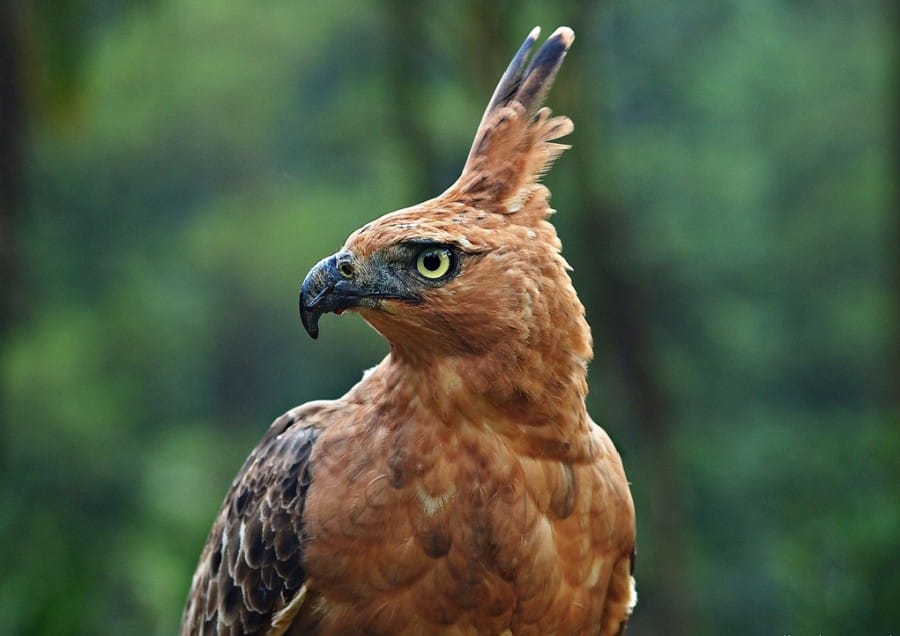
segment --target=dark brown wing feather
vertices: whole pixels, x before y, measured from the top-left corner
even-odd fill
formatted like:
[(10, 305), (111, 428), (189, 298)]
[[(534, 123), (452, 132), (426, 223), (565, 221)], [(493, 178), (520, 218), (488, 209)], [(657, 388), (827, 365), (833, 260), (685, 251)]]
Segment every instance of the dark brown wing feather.
[(296, 408), (276, 420), (247, 460), (230, 488), (201, 555), (183, 615), (181, 636), (200, 634), (265, 634), (270, 628), (274, 614), (285, 607), (298, 593), (306, 577), (303, 561), (303, 516), (306, 494), (311, 482), (310, 460), (328, 402), (315, 402)]

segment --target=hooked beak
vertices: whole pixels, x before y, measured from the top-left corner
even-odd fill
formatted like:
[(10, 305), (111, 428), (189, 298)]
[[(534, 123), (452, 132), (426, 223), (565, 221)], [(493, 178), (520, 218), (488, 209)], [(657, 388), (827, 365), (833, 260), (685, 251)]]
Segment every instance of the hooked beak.
[(334, 255), (322, 260), (309, 271), (300, 288), (299, 307), (300, 316), (303, 326), (312, 339), (316, 339), (319, 333), (318, 320), (322, 314), (332, 311), (339, 311), (355, 306), (358, 302), (358, 294), (352, 293), (347, 284), (347, 279), (341, 275), (337, 268), (337, 257)]
[(360, 263), (348, 251), (343, 251), (322, 260), (311, 269), (300, 287), (299, 308), (301, 322), (311, 338), (316, 339), (319, 333), (318, 322), (321, 315), (330, 312), (339, 313), (345, 310), (361, 306), (380, 308), (382, 300), (391, 299), (414, 301), (418, 300), (387, 267), (373, 264), (367, 267)]

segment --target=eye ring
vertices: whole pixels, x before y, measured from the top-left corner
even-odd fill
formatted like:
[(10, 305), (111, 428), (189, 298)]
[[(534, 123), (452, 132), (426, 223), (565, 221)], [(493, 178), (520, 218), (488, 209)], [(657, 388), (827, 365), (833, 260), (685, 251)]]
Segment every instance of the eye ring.
[(415, 262), (417, 272), (426, 279), (433, 280), (437, 280), (444, 277), (451, 272), (453, 261), (450, 250), (444, 247), (429, 247), (419, 252)]
[(347, 261), (343, 261), (337, 265), (337, 269), (340, 274), (343, 278), (348, 279), (352, 277), (354, 272), (354, 269), (351, 263)]

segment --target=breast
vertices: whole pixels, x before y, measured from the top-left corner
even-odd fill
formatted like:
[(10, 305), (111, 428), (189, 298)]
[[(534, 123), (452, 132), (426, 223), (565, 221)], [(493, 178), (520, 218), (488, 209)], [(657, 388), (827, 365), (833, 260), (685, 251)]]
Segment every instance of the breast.
[[(510, 628), (516, 634), (576, 633), (600, 622), (603, 593), (612, 565), (610, 527), (601, 517), (612, 509), (595, 500), (607, 497), (596, 466), (517, 456), (501, 438), (481, 429), (456, 427), (416, 434), (399, 430), (321, 440), (307, 506), (306, 531), (309, 537), (305, 552), (310, 588), (320, 594), (318, 605), (323, 633), (343, 633), (363, 630), (383, 634), (422, 633), (501, 633)], [(360, 446), (387, 451), (359, 455)]]

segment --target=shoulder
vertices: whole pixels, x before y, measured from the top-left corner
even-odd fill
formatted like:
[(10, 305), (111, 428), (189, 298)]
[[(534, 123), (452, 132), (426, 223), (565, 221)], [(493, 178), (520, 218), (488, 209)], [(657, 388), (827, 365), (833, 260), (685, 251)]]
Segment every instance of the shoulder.
[(340, 402), (333, 400), (318, 400), (305, 403), (293, 408), (274, 420), (260, 442), (258, 448), (284, 437), (286, 434), (291, 436), (306, 437), (314, 436), (332, 420), (335, 414), (335, 410), (339, 408)]

